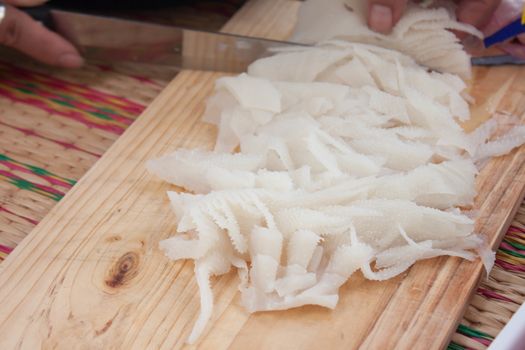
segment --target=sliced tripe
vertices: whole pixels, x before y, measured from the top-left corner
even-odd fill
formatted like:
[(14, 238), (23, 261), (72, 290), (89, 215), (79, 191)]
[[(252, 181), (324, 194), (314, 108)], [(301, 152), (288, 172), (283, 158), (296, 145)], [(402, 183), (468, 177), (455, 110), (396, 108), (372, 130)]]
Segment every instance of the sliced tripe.
[(239, 102), (242, 107), (249, 108), (253, 108), (275, 112), (279, 112), (281, 108), (280, 99), (280, 94), (270, 82), (266, 79), (257, 78), (243, 73), (236, 77), (224, 77), (217, 80), (216, 85), (218, 89), (223, 88), (230, 92)]
[(513, 128), (508, 132), (502, 136), (493, 141), (488, 142), (480, 145), (477, 149), (474, 158), (478, 161), (488, 158), (492, 157), (499, 156), (506, 154), (513, 149), (521, 145), (525, 142), (525, 126), (518, 126)]
[(228, 250), (227, 244), (222, 244), (223, 251), (213, 253), (203, 258), (196, 261), (195, 266), (195, 272), (197, 283), (199, 287), (200, 297), (200, 313), (188, 339), (188, 343), (194, 343), (203, 332), (213, 312), (213, 296), (209, 280), (212, 275), (221, 275), (227, 273), (230, 269), (232, 260), (236, 260), (235, 259)]
[[(470, 27), (457, 24), (447, 9), (427, 10), (410, 3), (406, 15), (388, 36), (370, 32), (364, 21), (365, 1), (307, 0), (302, 10), (323, 7), (334, 16), (331, 23), (317, 10), (308, 16), (319, 16), (319, 21), (309, 21), (306, 35), (338, 35), (312, 47), (299, 46), (278, 49), (275, 55), (257, 61), (250, 66), (246, 75), (221, 78), (216, 85), (216, 95), (209, 100), (204, 118), (219, 128), (214, 152), (182, 150), (149, 163), (148, 168), (162, 178), (193, 193), (168, 192), (178, 232), (159, 244), (170, 259), (193, 259), (201, 298), (201, 312), (188, 341), (195, 342), (203, 333), (213, 311), (213, 297), (209, 282), (211, 276), (226, 273), (233, 265), (238, 271), (242, 305), (250, 312), (279, 310), (311, 304), (334, 308), (338, 301), (338, 289), (359, 269), (367, 279), (381, 280), (400, 275), (419, 260), (446, 255), (472, 260), (479, 256), (488, 270), (494, 262), (494, 255), (481, 235), (474, 233), (474, 203), (477, 169), (485, 157), (503, 153), (525, 142), (524, 126), (501, 133), (501, 124), (517, 122), (502, 118), (485, 124), (471, 134), (466, 134), (458, 123), (469, 119), (466, 85), (456, 74), (468, 76), (470, 60), (448, 28), (480, 34)], [(320, 22), (326, 27), (324, 33), (315, 29)], [(423, 62), (436, 70), (432, 71), (416, 62)]]
[(209, 192), (210, 188), (206, 181), (206, 172), (211, 167), (219, 167), (234, 170), (244, 170), (249, 171), (257, 169), (261, 163), (261, 157), (257, 155), (235, 154), (216, 153), (202, 150), (198, 150), (178, 149), (178, 150), (166, 156), (153, 160), (148, 161), (147, 166), (148, 170), (164, 180), (182, 187), (190, 191), (201, 193)]
[[(315, 80), (317, 76), (331, 65), (348, 56), (348, 53), (343, 50), (328, 50), (312, 48), (305, 51), (283, 53), (279, 55), (263, 58), (251, 64), (248, 69), (248, 74), (255, 77), (263, 77), (272, 80), (295, 82), (311, 82)], [(287, 69), (282, 69), (283, 66), (287, 66)]]
[[(437, 70), (454, 73), (466, 78), (470, 77), (470, 66), (469, 57), (460, 45), (457, 37), (446, 29), (460, 31), (482, 38), (481, 32), (469, 25), (455, 21), (453, 11), (442, 8), (430, 9), (422, 7), (409, 1), (406, 11), (389, 35), (380, 34), (368, 28), (366, 24), (366, 2), (361, 0), (306, 0), (300, 9), (299, 20), (291, 39), (293, 41), (304, 43), (316, 43), (337, 37), (352, 42), (368, 43), (404, 52), (416, 59), (419, 63)], [(442, 42), (441, 47), (436, 40), (431, 40), (432, 36)], [(440, 60), (432, 60), (436, 56), (441, 56)], [(455, 61), (454, 65), (447, 65), (451, 61)], [(423, 48), (424, 45), (428, 45), (427, 49)]]

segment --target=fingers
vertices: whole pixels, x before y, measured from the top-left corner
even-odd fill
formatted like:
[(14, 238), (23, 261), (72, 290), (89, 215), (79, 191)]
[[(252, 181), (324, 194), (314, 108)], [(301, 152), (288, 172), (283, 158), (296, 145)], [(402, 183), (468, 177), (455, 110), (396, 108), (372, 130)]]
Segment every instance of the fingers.
[(393, 27), (399, 20), (403, 14), (407, 4), (407, 0), (368, 0), (368, 12), (367, 21), (370, 28), (375, 31), (384, 34), (390, 33)]
[[(380, 33), (386, 34), (390, 33), (393, 27), (400, 19), (407, 5), (407, 0), (368, 0), (367, 19), (368, 24), (371, 29)], [(456, 13), (459, 21), (470, 24), (478, 28), (482, 28), (487, 25), (491, 17), (502, 0), (460, 0), (458, 6)]]
[(480, 29), (484, 28), (489, 22), (492, 16), (502, 0), (460, 0), (456, 12), (457, 17), (459, 21), (470, 24)]
[(83, 60), (76, 49), (68, 42), (57, 34), (50, 31), (21, 11), (7, 4), (5, 16), (0, 25), (0, 44), (6, 45), (18, 50), (42, 62), (52, 65), (60, 66), (68, 68), (75, 68), (79, 67), (83, 64)]
[(500, 48), (508, 54), (514, 57), (520, 58), (521, 59), (525, 59), (525, 46), (524, 44), (514, 43), (504, 43), (500, 45)]

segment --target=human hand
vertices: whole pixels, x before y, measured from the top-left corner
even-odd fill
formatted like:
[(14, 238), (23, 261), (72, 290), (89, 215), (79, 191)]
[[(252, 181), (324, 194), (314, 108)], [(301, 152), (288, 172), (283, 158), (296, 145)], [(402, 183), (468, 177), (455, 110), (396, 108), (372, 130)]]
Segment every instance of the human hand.
[[(393, 27), (400, 19), (406, 7), (408, 0), (368, 0), (367, 22), (370, 28), (378, 32), (385, 34), (390, 33)], [(456, 12), (457, 17), (459, 21), (470, 24), (480, 29), (487, 25), (494, 12), (502, 0), (459, 0)]]
[(76, 68), (82, 66), (83, 60), (74, 46), (59, 35), (49, 30), (26, 14), (13, 6), (23, 7), (34, 6), (47, 2), (44, 0), (6, 0), (4, 3), (6, 12), (3, 19), (0, 23), (0, 44), (6, 45), (32, 57), (37, 60), (46, 64), (68, 68)]
[[(492, 34), (510, 23), (520, 17), (525, 4), (523, 0), (503, 0), (492, 16), (487, 26), (483, 29), (483, 33), (487, 36)], [(515, 39), (499, 44), (498, 47), (507, 53), (515, 57), (525, 59), (525, 34), (520, 34)]]

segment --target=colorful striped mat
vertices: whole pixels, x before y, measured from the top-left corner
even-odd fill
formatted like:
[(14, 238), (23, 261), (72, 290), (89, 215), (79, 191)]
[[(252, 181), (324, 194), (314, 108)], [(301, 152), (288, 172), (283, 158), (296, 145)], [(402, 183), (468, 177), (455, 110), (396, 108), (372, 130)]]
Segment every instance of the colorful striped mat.
[[(15, 55), (12, 59), (0, 61), (0, 262), (4, 259), (134, 120), (173, 77), (175, 72), (167, 68), (126, 65), (113, 66), (90, 64), (80, 70), (67, 71), (52, 69), (20, 58)], [(497, 253), (496, 265), (488, 279), (482, 282), (466, 312), (465, 316), (453, 337), (448, 349), (485, 349), (525, 299), (525, 202), (518, 212)], [(199, 26), (207, 25), (221, 26), (233, 12), (231, 4), (239, 2), (233, 0), (226, 5), (211, 1), (208, 9), (213, 9), (213, 20), (207, 21), (199, 16)], [(205, 14), (206, 6), (201, 4), (199, 9)], [(162, 21), (167, 21), (164, 13)]]

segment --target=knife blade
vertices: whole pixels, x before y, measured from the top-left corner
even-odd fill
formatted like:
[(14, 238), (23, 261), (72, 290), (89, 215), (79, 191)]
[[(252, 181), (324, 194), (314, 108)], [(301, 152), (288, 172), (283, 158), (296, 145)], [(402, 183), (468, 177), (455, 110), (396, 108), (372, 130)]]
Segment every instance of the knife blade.
[(484, 66), (489, 66), (512, 65), (525, 65), (525, 59), (518, 58), (508, 55), (497, 55), (493, 56), (489, 56), (471, 57), (471, 65)]
[(209, 70), (238, 73), (246, 71), (247, 66), (259, 58), (271, 55), (271, 50), (282, 47), (301, 44), (292, 43), (220, 33), (203, 31), (116, 18), (91, 15), (52, 9), (50, 13), (54, 30), (74, 44), (85, 58), (109, 62), (135, 62), (162, 65), (168, 65), (183, 69)]
[[(47, 8), (43, 12), (41, 8), (30, 14), (74, 44), (85, 58), (109, 63), (130, 62), (172, 66), (181, 69), (209, 70), (236, 73), (244, 72), (251, 63), (260, 58), (270, 56), (275, 49), (292, 46), (309, 46), (304, 44), (222, 33), (203, 31), (104, 16), (87, 14)], [(498, 56), (472, 57), (471, 64), (478, 65), (525, 64), (525, 60), (516, 59), (510, 56)]]

